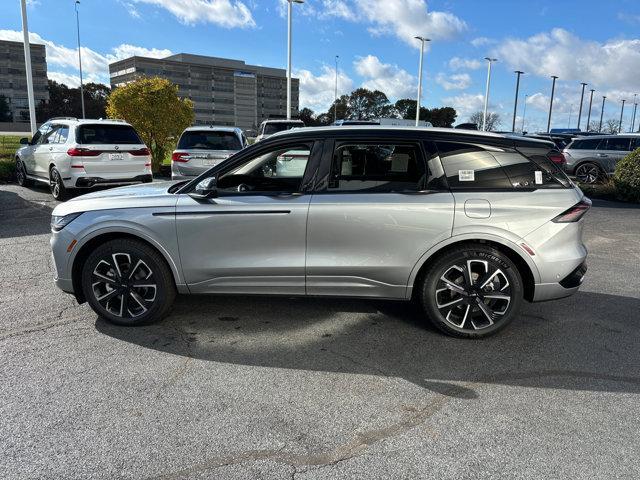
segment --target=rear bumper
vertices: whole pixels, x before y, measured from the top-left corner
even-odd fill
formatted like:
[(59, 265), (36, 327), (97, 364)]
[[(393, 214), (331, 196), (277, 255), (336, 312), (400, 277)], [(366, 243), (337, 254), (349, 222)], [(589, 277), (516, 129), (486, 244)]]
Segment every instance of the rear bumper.
[(84, 176), (77, 178), (74, 187), (77, 188), (91, 188), (95, 186), (108, 186), (123, 185), (141, 183), (148, 183), (154, 181), (151, 173), (128, 178), (108, 178)]
[(558, 283), (546, 283), (536, 284), (535, 286), (533, 302), (538, 302), (563, 298), (570, 296), (578, 291), (584, 279), (587, 269), (586, 262), (583, 262)]

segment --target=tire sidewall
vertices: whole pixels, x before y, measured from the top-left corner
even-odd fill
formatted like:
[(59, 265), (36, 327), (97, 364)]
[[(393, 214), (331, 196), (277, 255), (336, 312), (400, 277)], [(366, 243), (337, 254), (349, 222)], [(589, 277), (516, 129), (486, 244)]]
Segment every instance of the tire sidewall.
[[(480, 246), (470, 246), (447, 253), (431, 267), (424, 279), (421, 291), (421, 302), (426, 314), (435, 326), (446, 333), (455, 336), (469, 338), (480, 338), (495, 334), (507, 326), (519, 312), (523, 298), (523, 286), (521, 276), (515, 265), (509, 258), (500, 252), (490, 247)], [(511, 288), (511, 300), (507, 310), (494, 325), (478, 330), (462, 329), (447, 322), (436, 306), (435, 293), (439, 279), (449, 267), (457, 263), (466, 264), (467, 260), (475, 260), (485, 260), (501, 269), (507, 277)]]
[(60, 174), (54, 166), (50, 171), (50, 182), (54, 177), (58, 186), (58, 195), (55, 195), (53, 187), (50, 186), (51, 193), (54, 199), (61, 201), (66, 199), (67, 193), (66, 189), (63, 182)]

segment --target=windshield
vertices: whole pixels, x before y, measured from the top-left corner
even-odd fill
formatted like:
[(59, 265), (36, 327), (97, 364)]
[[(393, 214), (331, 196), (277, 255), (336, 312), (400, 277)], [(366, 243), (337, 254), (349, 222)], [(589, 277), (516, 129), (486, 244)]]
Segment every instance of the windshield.
[(193, 149), (216, 150), (240, 150), (242, 147), (239, 137), (234, 132), (220, 131), (188, 131), (183, 133), (179, 141), (177, 149)]
[(264, 134), (269, 135), (274, 134), (278, 132), (295, 128), (304, 127), (304, 124), (300, 122), (293, 122), (289, 123), (285, 122), (280, 122), (276, 123), (267, 123), (264, 128)]
[(83, 125), (79, 127), (77, 134), (77, 143), (84, 144), (143, 144), (133, 127), (126, 125), (112, 125), (105, 124), (101, 125)]

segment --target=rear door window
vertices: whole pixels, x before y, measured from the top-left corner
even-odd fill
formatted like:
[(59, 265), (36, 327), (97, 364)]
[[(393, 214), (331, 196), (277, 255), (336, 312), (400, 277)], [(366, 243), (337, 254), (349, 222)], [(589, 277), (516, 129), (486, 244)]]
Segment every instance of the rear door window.
[(452, 142), (436, 142), (447, 180), (451, 189), (512, 189), (512, 183), (500, 164), (492, 154), (479, 146), (475, 145)]
[(143, 144), (133, 127), (126, 125), (105, 125), (81, 125), (77, 131), (77, 143), (82, 144)]
[(242, 147), (240, 139), (235, 132), (219, 131), (187, 131), (182, 134), (177, 149), (192, 149), (215, 150), (240, 150)]
[(617, 137), (613, 136), (604, 140), (604, 146), (601, 146), (600, 149), (611, 151), (630, 151), (630, 137)]

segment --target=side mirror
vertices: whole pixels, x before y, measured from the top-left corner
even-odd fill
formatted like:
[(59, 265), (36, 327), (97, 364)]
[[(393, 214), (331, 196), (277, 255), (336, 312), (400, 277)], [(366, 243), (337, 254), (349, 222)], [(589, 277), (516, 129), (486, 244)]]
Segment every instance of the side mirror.
[(217, 195), (217, 177), (209, 177), (204, 179), (197, 184), (194, 191), (189, 193), (189, 196), (197, 200), (202, 200), (211, 198), (215, 198)]
[(30, 143), (28, 138), (24, 137), (19, 140), (19, 143), (22, 145), (29, 145)]

